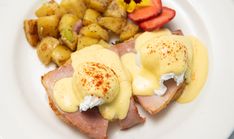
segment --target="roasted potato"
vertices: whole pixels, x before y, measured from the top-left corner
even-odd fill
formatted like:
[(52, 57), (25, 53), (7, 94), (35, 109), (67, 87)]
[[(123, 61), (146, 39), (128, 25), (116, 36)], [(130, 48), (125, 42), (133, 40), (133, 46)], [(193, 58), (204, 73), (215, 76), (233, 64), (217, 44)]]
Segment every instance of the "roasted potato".
[(51, 36), (57, 38), (58, 36), (59, 30), (58, 32), (59, 19), (56, 15), (53, 15), (49, 16), (39, 17), (37, 21), (37, 26), (38, 32), (40, 39), (45, 38), (43, 37)]
[(110, 30), (117, 34), (120, 34), (123, 26), (126, 24), (126, 19), (115, 17), (102, 17), (98, 19), (98, 24), (105, 28)]
[(96, 11), (92, 9), (87, 9), (84, 16), (83, 21), (83, 25), (88, 25), (94, 23), (98, 22), (97, 21), (97, 19), (100, 15), (101, 14)]
[(105, 48), (110, 48), (112, 46), (106, 42), (107, 41), (101, 40), (97, 43), (101, 45)]
[(96, 23), (92, 23), (94, 24), (91, 24), (87, 26), (81, 28), (80, 33), (81, 34), (85, 36), (94, 38), (98, 39), (102, 39), (106, 41), (110, 40), (109, 39), (109, 37), (108, 32), (97, 24)]
[(80, 36), (78, 39), (77, 49), (79, 50), (83, 48), (91, 45), (94, 44), (98, 43), (99, 40), (94, 38), (84, 36)]
[(25, 35), (27, 39), (27, 40), (31, 46), (35, 47), (38, 43), (39, 42), (39, 38), (37, 28), (37, 20), (25, 20), (24, 23), (24, 29)]
[(69, 13), (76, 15), (78, 18), (83, 18), (86, 8), (86, 6), (83, 0), (62, 0), (60, 4), (61, 8), (65, 9), (66, 12)]
[(112, 1), (109, 5), (107, 9), (104, 13), (104, 16), (109, 16), (113, 17), (126, 18), (127, 14), (125, 8), (119, 4), (118, 5), (118, 0), (112, 0)]
[(61, 34), (61, 39), (63, 43), (73, 51), (76, 50), (77, 41), (78, 37), (76, 33), (71, 30), (73, 29), (66, 28), (68, 29), (63, 29), (60, 34)]
[(59, 66), (63, 65), (70, 57), (71, 56), (71, 52), (67, 47), (60, 45), (58, 45), (58, 46), (54, 48), (51, 55), (53, 62), (57, 64)]
[(50, 1), (48, 2), (43, 4), (35, 13), (36, 16), (39, 17), (46, 16), (55, 15), (57, 10), (59, 10), (59, 6), (58, 3), (57, 3), (54, 1)]
[(51, 55), (54, 48), (58, 45), (59, 45), (59, 41), (55, 38), (51, 37), (46, 37), (45, 39), (44, 37), (38, 45), (37, 48), (37, 54), (40, 60), (43, 64), (48, 65), (51, 61)]
[(88, 7), (103, 13), (106, 9), (108, 5), (111, 1), (112, 0), (86, 0), (86, 2), (88, 6)]
[(63, 29), (72, 29), (74, 25), (77, 21), (78, 19), (75, 15), (71, 14), (67, 14), (63, 15), (63, 16), (60, 21), (59, 25), (59, 29), (60, 33)]
[(59, 10), (58, 8), (55, 12), (55, 16), (56, 15), (60, 18), (65, 14), (67, 14), (67, 12), (63, 7), (59, 6)]
[(138, 32), (139, 28), (138, 26), (130, 22), (128, 22), (123, 28), (121, 33), (120, 36), (120, 40), (124, 41), (125, 40), (126, 40), (132, 37)]

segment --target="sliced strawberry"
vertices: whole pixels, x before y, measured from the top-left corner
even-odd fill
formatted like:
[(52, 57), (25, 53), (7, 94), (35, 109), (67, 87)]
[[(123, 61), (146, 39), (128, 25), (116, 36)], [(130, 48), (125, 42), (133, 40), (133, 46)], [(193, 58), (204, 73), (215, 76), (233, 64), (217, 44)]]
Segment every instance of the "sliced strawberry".
[(132, 20), (136, 22), (142, 21), (148, 19), (152, 17), (154, 17), (160, 14), (162, 9), (162, 5), (161, 0), (152, 0), (153, 4), (152, 6), (143, 7), (143, 8), (136, 9), (131, 13), (128, 14), (128, 17)]
[(161, 28), (161, 27), (167, 23), (175, 17), (176, 11), (172, 9), (165, 7), (162, 8), (162, 12), (159, 16), (155, 17), (152, 18), (146, 21), (141, 22), (139, 25), (142, 29), (146, 31), (150, 31)]

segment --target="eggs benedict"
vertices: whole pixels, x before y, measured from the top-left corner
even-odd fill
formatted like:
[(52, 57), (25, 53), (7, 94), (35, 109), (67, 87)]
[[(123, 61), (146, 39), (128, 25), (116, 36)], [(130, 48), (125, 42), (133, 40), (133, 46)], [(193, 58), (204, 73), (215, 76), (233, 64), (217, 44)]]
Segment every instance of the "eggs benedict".
[(128, 110), (132, 93), (130, 81), (123, 68), (119, 57), (115, 52), (105, 49), (100, 45), (94, 45), (73, 53), (71, 57), (72, 65), (74, 72), (72, 77), (60, 80), (55, 84), (54, 93), (54, 97), (56, 102), (63, 111), (70, 112), (75, 112), (79, 107), (79, 111), (86, 111), (96, 106), (98, 106), (101, 114), (104, 118), (109, 120), (122, 119), (126, 117)]
[(119, 81), (117, 76), (115, 72), (109, 67), (103, 64), (94, 62), (88, 62), (81, 64), (75, 72), (73, 76), (73, 88), (77, 88), (76, 95), (79, 95), (84, 97), (84, 101), (80, 104), (80, 111), (85, 111), (90, 108), (100, 105), (104, 103), (108, 103), (112, 102), (117, 95), (120, 89)]
[[(133, 40), (119, 44), (112, 49), (106, 49), (99, 45), (92, 45), (81, 50), (74, 52), (71, 56), (71, 62), (66, 64), (55, 70), (43, 76), (42, 82), (47, 91), (52, 109), (65, 121), (73, 124), (91, 137), (98, 138), (106, 138), (108, 121), (120, 120), (120, 125), (124, 130), (145, 121), (139, 114), (135, 105), (132, 96), (133, 94), (142, 107), (151, 114), (155, 114), (163, 109), (174, 99), (181, 103), (189, 102), (195, 98), (205, 82), (207, 71), (208, 61), (206, 48), (196, 39), (190, 36), (179, 36), (173, 35), (168, 29), (163, 29), (156, 32), (145, 32)], [(95, 131), (88, 129), (95, 126)]]
[[(135, 43), (135, 47), (136, 53), (132, 52), (124, 54), (121, 58), (122, 62), (131, 75), (133, 94), (136, 96), (157, 96), (163, 98), (169, 90), (165, 84), (166, 81), (173, 80), (177, 86), (177, 90), (181, 90), (178, 88), (185, 84), (185, 88), (181, 96), (178, 100), (178, 102), (188, 102), (193, 100), (197, 95), (200, 91), (206, 79), (208, 66), (208, 56), (206, 48), (196, 39), (194, 37), (173, 35), (165, 29), (158, 32), (146, 32), (142, 34), (136, 39)], [(199, 78), (194, 79), (194, 71)], [(201, 68), (195, 68), (195, 66), (199, 67)], [(174, 97), (168, 97), (171, 99)], [(171, 94), (175, 95), (174, 93)]]

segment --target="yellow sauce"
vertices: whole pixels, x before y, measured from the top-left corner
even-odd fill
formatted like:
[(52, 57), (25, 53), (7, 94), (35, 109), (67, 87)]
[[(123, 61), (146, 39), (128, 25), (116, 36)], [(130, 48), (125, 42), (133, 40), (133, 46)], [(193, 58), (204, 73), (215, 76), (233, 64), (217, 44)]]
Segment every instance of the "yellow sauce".
[(196, 98), (199, 94), (204, 84), (205, 84), (208, 72), (208, 52), (206, 48), (197, 38), (190, 36), (192, 37), (188, 37), (188, 38), (191, 42), (193, 46), (193, 62), (192, 67), (191, 80), (186, 86), (184, 90), (182, 95), (177, 100), (177, 102), (181, 103), (185, 103), (190, 102)]
[[(178, 37), (171, 35), (170, 30), (164, 29), (155, 33), (149, 32), (143, 33), (136, 41), (136, 50), (141, 53), (141, 66), (137, 65), (136, 60), (136, 53), (128, 53), (122, 56), (121, 61), (117, 54), (99, 45), (93, 45), (76, 52), (71, 56), (74, 73), (73, 77), (62, 79), (56, 82), (53, 91), (54, 92), (53, 96), (58, 106), (65, 112), (74, 112), (78, 110), (80, 104), (83, 100), (85, 95), (89, 95), (91, 94), (79, 91), (83, 89), (78, 85), (76, 74), (80, 69), (81, 65), (88, 62), (95, 62), (100, 63), (112, 69), (116, 74), (118, 81), (113, 81), (113, 86), (118, 83), (116, 89), (111, 91), (118, 90), (118, 95), (112, 95), (116, 98), (110, 100), (112, 101), (99, 106), (99, 111), (104, 118), (109, 120), (120, 119), (124, 119), (128, 112), (132, 90), (135, 95), (153, 95), (153, 90), (159, 87), (159, 83), (160, 75), (168, 72), (172, 72), (177, 74), (185, 70), (187, 71), (186, 78), (187, 84), (181, 96), (176, 102), (183, 103), (190, 102), (198, 95), (206, 80), (208, 69), (208, 57), (207, 50), (198, 39), (191, 37)], [(180, 42), (181, 41), (188, 49), (188, 65), (184, 65), (184, 63), (180, 62), (173, 64), (168, 68), (166, 64), (171, 60), (170, 58), (163, 61), (158, 60), (158, 55), (148, 55), (145, 53), (145, 44), (154, 44), (154, 42), (148, 43), (153, 39), (157, 39), (164, 36), (171, 36), (172, 39), (175, 38)], [(179, 52), (178, 58), (183, 60), (184, 55)], [(165, 40), (170, 38), (165, 37)], [(193, 47), (187, 47), (191, 45)], [(155, 59), (159, 61), (154, 61)]]
[(111, 120), (118, 119), (124, 119), (127, 115), (129, 107), (130, 101), (130, 99), (132, 95), (131, 83), (128, 81), (122, 81), (120, 84), (120, 91), (118, 95), (114, 101), (108, 104), (104, 104), (99, 106), (99, 110), (102, 115), (105, 119)]
[[(178, 36), (172, 35), (166, 30), (161, 30), (155, 33), (151, 32), (146, 32), (139, 36), (136, 40), (136, 46), (137, 53), (128, 53), (122, 56), (121, 60), (123, 64), (128, 71), (131, 76), (132, 87), (134, 95), (154, 95), (153, 91), (160, 86), (159, 83), (160, 75), (167, 73), (173, 73), (178, 74), (185, 70), (186, 86), (182, 95), (176, 102), (183, 103), (192, 101), (200, 92), (205, 82), (207, 77), (208, 67), (208, 54), (207, 50), (199, 40), (194, 37), (190, 36)], [(184, 50), (180, 51), (176, 51), (175, 58), (182, 60), (177, 61), (173, 61), (174, 57), (169, 57), (165, 59), (159, 59), (160, 55), (159, 53), (155, 54), (148, 54), (145, 48), (151, 46), (157, 47), (161, 43), (156, 42), (161, 39), (162, 43), (172, 46), (174, 45), (172, 40), (174, 39), (182, 44), (186, 47), (187, 51), (187, 55), (183, 55)], [(136, 61), (137, 57), (140, 53), (140, 67)], [(163, 49), (156, 49), (157, 52)], [(172, 64), (167, 65), (169, 61)], [(183, 62), (187, 59), (185, 63)]]
[[(136, 40), (136, 48), (137, 54), (133, 53), (128, 53), (122, 56), (121, 60), (123, 64), (129, 72), (131, 76), (132, 81), (133, 95), (154, 95), (154, 90), (158, 90), (160, 87), (160, 80), (161, 76), (165, 74), (172, 73), (179, 75), (186, 71), (190, 68), (190, 64), (192, 60), (192, 51), (191, 44), (185, 37), (172, 35), (166, 28), (157, 32), (146, 32), (139, 36)], [(140, 64), (137, 65), (137, 57), (139, 58), (138, 61)]]
[[(110, 86), (113, 86), (111, 92), (118, 91), (118, 94), (112, 93), (114, 94), (107, 97), (115, 97), (113, 98), (108, 98), (112, 102), (107, 102), (99, 106), (99, 110), (102, 116), (106, 119), (110, 120), (119, 119), (123, 119), (126, 117), (129, 107), (130, 102), (130, 98), (132, 95), (132, 91), (129, 77), (127, 76), (126, 72), (121, 63), (119, 56), (111, 50), (105, 49), (100, 45), (92, 45), (81, 50), (74, 52), (71, 57), (72, 61), (72, 65), (74, 70), (73, 78), (68, 78), (62, 79), (56, 82), (54, 90), (54, 96), (56, 102), (61, 109), (67, 112), (73, 112), (77, 111), (79, 105), (83, 100), (85, 96), (90, 95), (90, 92), (86, 91), (89, 89), (80, 86), (79, 84), (81, 80), (80, 77), (82, 77), (87, 80), (91, 78), (85, 77), (87, 75), (82, 75), (84, 73), (79, 73), (80, 75), (77, 75), (83, 68), (79, 68), (86, 63), (95, 62), (109, 67), (107, 71), (110, 73), (110, 68), (116, 75), (118, 81), (115, 81), (115, 78), (110, 78), (111, 80)], [(95, 92), (97, 96), (105, 100), (107, 98), (103, 97), (100, 90)], [(68, 104), (61, 98), (67, 98), (72, 101)], [(103, 73), (102, 69), (97, 70), (97, 72)], [(88, 88), (93, 90), (93, 87), (89, 85)], [(89, 67), (92, 68), (94, 67)], [(106, 83), (106, 78), (105, 80)]]
[(137, 38), (135, 44), (135, 48), (137, 49), (142, 46), (150, 40), (161, 36), (167, 35), (171, 35), (171, 34), (170, 30), (169, 30), (165, 28), (163, 29), (161, 29), (157, 31), (153, 32), (145, 32), (139, 36)]
[(80, 64), (88, 61), (91, 62), (97, 62), (102, 63), (111, 68), (115, 71), (118, 77), (120, 84), (120, 91), (117, 96), (111, 103), (105, 104), (99, 106), (99, 110), (101, 114), (104, 118), (109, 120), (118, 119), (124, 119), (127, 114), (132, 93), (130, 82), (130, 80), (126, 74), (119, 57), (116, 53), (107, 49), (105, 49), (99, 45), (94, 45), (76, 52), (72, 54), (72, 65), (76, 71)]
[(141, 68), (137, 66), (135, 59), (136, 55), (135, 53), (127, 53), (121, 57), (121, 60), (123, 64), (130, 73), (131, 77), (132, 87), (134, 95), (153, 95), (153, 89), (158, 86), (158, 82), (154, 76), (154, 75), (149, 72), (146, 71), (148, 70), (141, 70)]
[[(154, 89), (159, 87), (158, 79), (154, 77), (154, 74), (149, 70), (141, 69), (138, 65), (137, 67), (136, 58), (136, 54), (134, 53), (127, 53), (121, 57), (121, 60), (124, 66), (127, 70), (128, 71), (131, 78), (133, 93), (135, 95), (153, 95), (153, 91)], [(145, 32), (139, 36), (136, 40), (135, 45), (135, 49), (138, 50), (147, 43), (151, 40), (157, 38), (161, 36), (171, 35), (171, 31), (165, 28), (154, 32)], [(151, 67), (152, 66), (157, 64), (151, 64), (155, 62), (155, 61), (148, 62), (154, 59), (147, 57), (147, 59), (146, 63), (149, 63)]]
[(55, 83), (53, 90), (54, 93), (53, 96), (57, 104), (61, 110), (68, 112), (73, 112), (78, 110), (78, 106), (80, 102), (80, 101), (75, 95), (72, 88), (72, 78), (63, 78)]

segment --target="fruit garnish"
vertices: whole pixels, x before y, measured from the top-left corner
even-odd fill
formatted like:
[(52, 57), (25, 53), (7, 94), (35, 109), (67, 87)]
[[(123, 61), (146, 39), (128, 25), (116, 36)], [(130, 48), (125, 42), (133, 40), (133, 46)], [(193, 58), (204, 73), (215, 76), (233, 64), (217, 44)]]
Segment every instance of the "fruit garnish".
[(128, 14), (128, 17), (135, 22), (137, 22), (149, 19), (149, 18), (154, 17), (160, 14), (162, 9), (162, 5), (161, 0), (153, 0), (152, 3), (152, 5), (150, 6), (148, 6), (136, 9), (131, 13)]
[(146, 31), (150, 31), (155, 30), (160, 28), (164, 25), (170, 21), (175, 17), (176, 13), (176, 11), (172, 9), (167, 7), (163, 7), (162, 10), (161, 14), (156, 17), (150, 19), (146, 21), (142, 22), (139, 24), (140, 28), (141, 28)]

